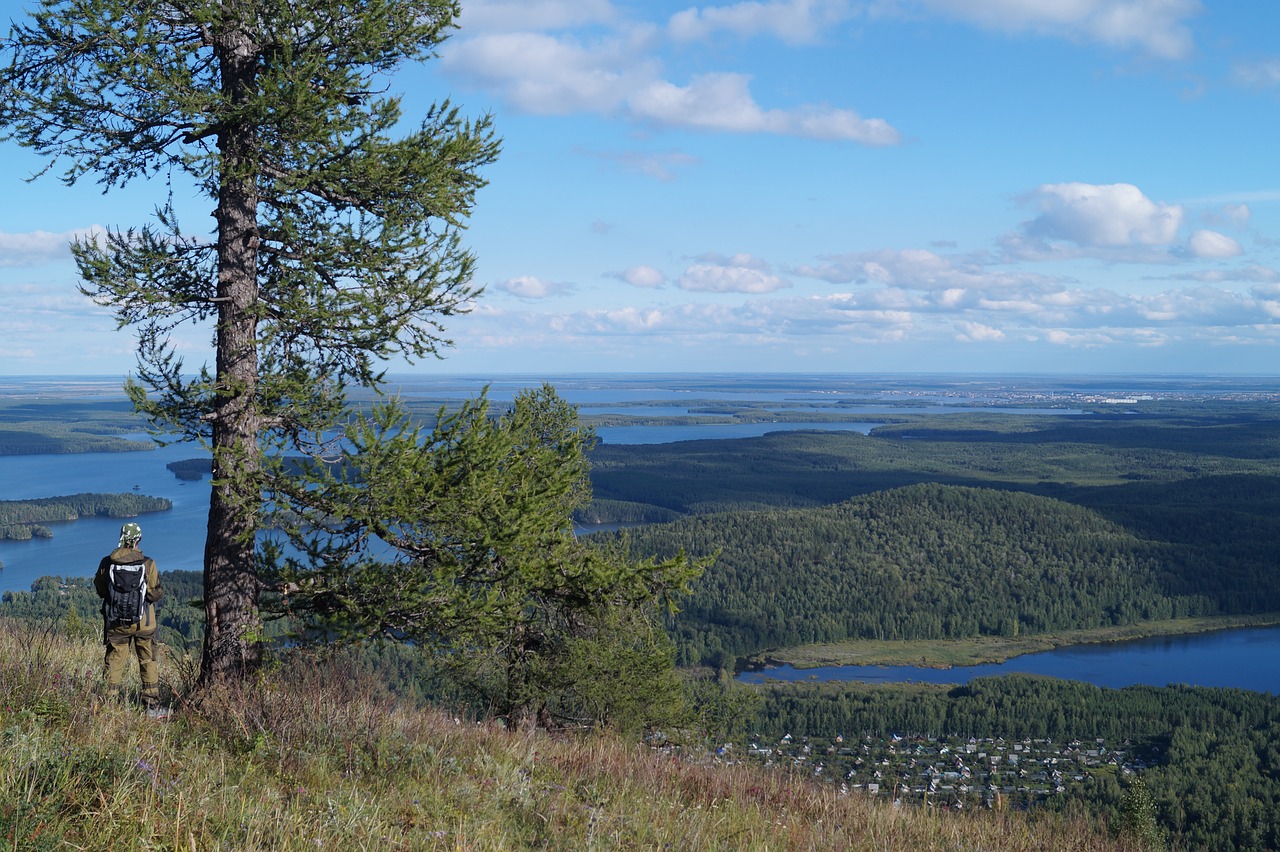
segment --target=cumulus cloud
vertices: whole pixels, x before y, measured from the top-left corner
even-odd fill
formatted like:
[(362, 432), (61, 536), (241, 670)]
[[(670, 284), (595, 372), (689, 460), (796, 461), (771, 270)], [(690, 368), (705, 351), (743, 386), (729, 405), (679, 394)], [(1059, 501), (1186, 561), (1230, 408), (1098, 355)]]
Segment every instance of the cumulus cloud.
[(1078, 183), (1045, 184), (1026, 196), (1025, 201), (1040, 210), (1040, 215), (1023, 226), (1030, 236), (1052, 240), (1064, 240), (1091, 247), (1110, 247), (1134, 245), (1167, 245), (1174, 241), (1183, 216), (1181, 206), (1152, 202), (1133, 184), (1094, 185)]
[(1001, 244), (1009, 257), (1024, 260), (1046, 260), (1079, 257), (1094, 257), (1116, 261), (1168, 261), (1176, 254), (1195, 256), (1190, 250), (1175, 246), (1186, 212), (1181, 205), (1153, 201), (1134, 185), (1125, 183), (1100, 185), (1073, 182), (1043, 185), (1021, 197), (1019, 203), (1038, 211), (1038, 215), (1022, 223), (1018, 231), (1001, 237)]
[(1244, 252), (1241, 246), (1235, 239), (1217, 232), (1206, 230), (1198, 230), (1190, 236), (1187, 246), (1187, 252), (1191, 257), (1206, 259), (1220, 259), (1238, 256)]
[(576, 288), (571, 284), (560, 282), (549, 282), (533, 276), (521, 276), (492, 284), (493, 288), (522, 299), (541, 299), (571, 292)]
[(768, 263), (748, 255), (740, 254), (730, 257), (708, 255), (701, 258), (703, 262), (690, 265), (675, 283), (679, 288), (687, 291), (725, 293), (749, 293), (756, 294), (767, 293), (792, 286), (788, 280), (772, 272)]
[(668, 32), (677, 41), (701, 40), (714, 33), (724, 31), (742, 37), (770, 35), (794, 46), (817, 41), (830, 26), (848, 18), (852, 13), (848, 0), (785, 0), (781, 2), (740, 2), (725, 6), (691, 7), (672, 16), (668, 23)]
[(850, 110), (818, 106), (808, 106), (794, 110), (765, 110), (756, 103), (749, 90), (747, 75), (732, 73), (716, 73), (696, 76), (687, 87), (664, 81), (655, 81), (633, 94), (629, 100), (631, 111), (636, 117), (662, 125), (742, 133), (767, 133), (823, 139), (852, 141), (875, 146), (896, 144), (902, 140), (899, 132), (882, 119), (865, 119)]
[(1115, 338), (1111, 335), (1095, 332), (1081, 333), (1060, 329), (1051, 329), (1043, 336), (1049, 343), (1075, 348), (1099, 348), (1116, 342)]
[(646, 265), (639, 265), (618, 273), (610, 273), (612, 277), (620, 279), (633, 286), (641, 288), (660, 288), (666, 283), (666, 275), (654, 267)]
[(648, 25), (618, 25), (604, 36), (584, 41), (570, 34), (523, 31), (493, 32), (450, 40), (441, 51), (441, 68), (474, 84), (496, 92), (516, 109), (535, 114), (562, 115), (584, 112), (606, 115), (623, 115), (634, 121), (664, 127), (720, 132), (773, 134), (883, 146), (900, 143), (902, 134), (882, 118), (865, 118), (850, 109), (818, 104), (766, 109), (750, 93), (748, 76), (734, 73), (709, 73), (694, 77), (684, 86), (664, 78), (660, 61), (653, 55), (655, 29)]
[(625, 93), (638, 90), (651, 83), (659, 71), (657, 61), (641, 56), (645, 35), (634, 31), (630, 38), (614, 37), (583, 45), (568, 37), (559, 37), (537, 32), (511, 32), (482, 35), (478, 37), (451, 40), (441, 54), (441, 65), (445, 70), (464, 77), (481, 86), (497, 90), (516, 108), (535, 114), (569, 114), (582, 111), (607, 113), (617, 108), (625, 98)]
[(965, 342), (984, 342), (1004, 340), (1006, 336), (1004, 332), (997, 328), (980, 323), (968, 321), (962, 321), (955, 324), (956, 333), (956, 339)]
[(1188, 56), (1195, 46), (1187, 21), (1202, 12), (1201, 3), (1196, 0), (900, 0), (897, 6), (904, 9), (939, 13), (986, 29), (1014, 34), (1026, 32), (1097, 43), (1121, 49), (1135, 48), (1156, 57), (1173, 60)]

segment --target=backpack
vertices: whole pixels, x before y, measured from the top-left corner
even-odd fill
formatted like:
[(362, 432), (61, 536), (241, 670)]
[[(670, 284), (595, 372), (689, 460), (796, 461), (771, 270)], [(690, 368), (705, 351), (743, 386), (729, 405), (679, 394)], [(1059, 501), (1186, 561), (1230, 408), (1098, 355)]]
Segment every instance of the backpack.
[(146, 581), (146, 565), (144, 557), (135, 562), (119, 563), (112, 561), (108, 571), (107, 596), (104, 603), (108, 622), (113, 625), (137, 625), (145, 615), (147, 586)]

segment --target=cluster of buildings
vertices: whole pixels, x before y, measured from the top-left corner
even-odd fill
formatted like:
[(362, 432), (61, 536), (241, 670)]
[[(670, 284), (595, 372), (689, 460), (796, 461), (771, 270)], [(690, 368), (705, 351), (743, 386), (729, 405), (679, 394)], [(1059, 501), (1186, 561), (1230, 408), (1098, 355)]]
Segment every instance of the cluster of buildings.
[(848, 741), (840, 735), (830, 741), (816, 738), (794, 738), (789, 734), (772, 743), (756, 738), (741, 746), (727, 743), (717, 751), (721, 761), (751, 760), (796, 771), (838, 785), (842, 793), (885, 797), (897, 802), (917, 802), (946, 808), (1021, 806), (1068, 792), (1073, 785), (1095, 783), (1101, 773), (1116, 778), (1139, 772), (1150, 764), (1152, 756), (1139, 756), (1127, 741), (1112, 745), (1102, 739), (1061, 743), (1046, 739), (1005, 740), (1001, 738), (898, 737), (880, 738), (866, 736)]

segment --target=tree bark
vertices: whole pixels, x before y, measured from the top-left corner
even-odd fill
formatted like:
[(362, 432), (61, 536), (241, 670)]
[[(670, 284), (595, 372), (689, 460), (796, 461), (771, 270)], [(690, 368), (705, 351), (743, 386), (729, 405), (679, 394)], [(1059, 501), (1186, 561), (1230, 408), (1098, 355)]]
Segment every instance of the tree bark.
[[(261, 497), (259, 433), (261, 422), (257, 401), (258, 367), (257, 323), (258, 283), (258, 234), (257, 130), (249, 121), (240, 119), (219, 130), (220, 169), (218, 202), (215, 214), (218, 231), (218, 316), (216, 332), (216, 371), (217, 393), (212, 422), (213, 479), (204, 562), (206, 623), (200, 681), (204, 685), (253, 670), (260, 661), (259, 582), (255, 560), (257, 527)], [(233, 105), (247, 102), (255, 87), (258, 48), (241, 28), (228, 21), (227, 32), (214, 43), (222, 72), (223, 93)]]

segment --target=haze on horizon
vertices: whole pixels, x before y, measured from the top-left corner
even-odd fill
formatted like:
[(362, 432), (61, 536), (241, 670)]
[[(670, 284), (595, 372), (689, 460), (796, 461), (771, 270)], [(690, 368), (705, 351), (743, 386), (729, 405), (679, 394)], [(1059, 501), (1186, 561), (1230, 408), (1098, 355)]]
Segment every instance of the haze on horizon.
[[(430, 101), (451, 97), (470, 115), (492, 110), (505, 145), (467, 233), (486, 292), (445, 330), (456, 344), (442, 361), (391, 370), (465, 374), (621, 372), (1274, 373), (1280, 327), (1280, 184), (1270, 167), (1280, 91), (1280, 6), (1200, 0), (751, 0), (719, 4), (609, 0), (464, 0), (462, 27), (434, 63), (405, 71), (391, 82), (414, 119)], [(15, 145), (0, 145), (0, 375), (124, 374), (133, 367), (133, 336), (78, 293), (66, 242), (75, 235), (143, 223), (168, 192), (163, 178), (103, 196), (92, 182), (67, 189), (54, 176), (23, 182), (41, 164)], [(209, 228), (208, 204), (174, 187), (175, 203), (187, 231)], [(193, 369), (207, 355), (208, 329), (187, 329), (179, 340)], [(22, 17), (23, 3), (0, 0), (0, 20)]]

